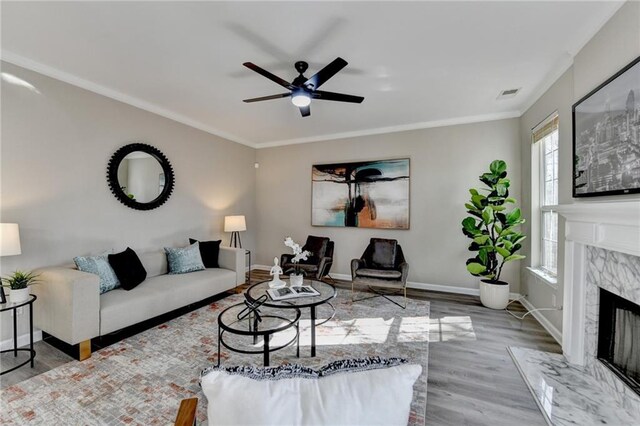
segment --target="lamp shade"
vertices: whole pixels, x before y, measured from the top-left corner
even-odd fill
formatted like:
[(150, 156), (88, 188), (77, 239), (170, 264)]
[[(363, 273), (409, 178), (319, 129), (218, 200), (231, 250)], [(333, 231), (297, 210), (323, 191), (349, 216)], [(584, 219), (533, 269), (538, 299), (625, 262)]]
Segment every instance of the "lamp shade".
[(4, 256), (17, 255), (21, 254), (21, 249), (19, 233), (19, 228), (18, 224), (14, 223), (0, 223), (0, 256)]
[(244, 215), (236, 215), (232, 216), (225, 216), (224, 229), (225, 232), (229, 232), (246, 231), (246, 223)]

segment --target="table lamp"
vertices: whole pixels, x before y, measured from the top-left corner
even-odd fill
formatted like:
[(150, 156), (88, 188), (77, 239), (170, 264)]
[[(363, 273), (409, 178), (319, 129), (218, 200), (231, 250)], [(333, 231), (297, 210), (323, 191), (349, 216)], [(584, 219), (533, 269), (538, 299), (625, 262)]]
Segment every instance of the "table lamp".
[[(8, 256), (21, 254), (21, 247), (19, 233), (19, 226), (15, 223), (0, 223), (0, 256)], [(6, 299), (3, 287), (0, 285), (0, 303), (6, 303)]]
[(242, 247), (239, 231), (246, 231), (246, 223), (244, 215), (234, 215), (232, 216), (225, 216), (224, 227), (224, 232), (231, 232), (232, 234), (230, 242), (230, 246), (243, 248)]
[(0, 223), (0, 256), (6, 256), (17, 255), (21, 254), (21, 247), (19, 233), (19, 228), (18, 224), (14, 223)]

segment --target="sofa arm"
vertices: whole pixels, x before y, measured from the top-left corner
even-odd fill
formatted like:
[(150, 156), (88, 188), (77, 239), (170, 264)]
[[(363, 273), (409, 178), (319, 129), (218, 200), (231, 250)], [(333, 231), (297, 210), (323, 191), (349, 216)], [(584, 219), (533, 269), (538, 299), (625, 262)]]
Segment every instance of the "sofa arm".
[(408, 278), (409, 264), (405, 262), (403, 262), (399, 265), (399, 269), (402, 275), (401, 274), (401, 279), (403, 286), (406, 286), (407, 278)]
[(245, 268), (246, 262), (245, 258), (246, 254), (246, 250), (241, 248), (224, 247), (220, 247), (218, 262), (221, 268), (232, 270), (236, 272), (236, 285), (244, 284), (246, 280)]
[(334, 260), (330, 257), (323, 257), (320, 261), (318, 268), (317, 277), (320, 280), (328, 274), (331, 268), (333, 261)]
[(99, 284), (99, 276), (66, 267), (49, 267), (34, 271), (38, 276), (38, 284), (31, 287), (33, 293), (38, 297), (34, 311), (34, 324), (38, 328), (69, 344), (74, 345), (93, 338), (99, 336), (100, 301)]
[(351, 264), (351, 268), (352, 280), (355, 280), (356, 276), (356, 271), (359, 269), (364, 268), (365, 264), (364, 260), (360, 259), (352, 259)]

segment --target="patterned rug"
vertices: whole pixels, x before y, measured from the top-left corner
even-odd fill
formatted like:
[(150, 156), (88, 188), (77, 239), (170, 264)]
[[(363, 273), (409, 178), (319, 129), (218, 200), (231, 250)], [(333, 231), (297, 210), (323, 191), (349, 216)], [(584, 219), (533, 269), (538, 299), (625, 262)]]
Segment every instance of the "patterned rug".
[[(93, 425), (117, 424), (148, 425), (172, 424), (181, 399), (199, 397), (198, 424), (206, 424), (206, 403), (198, 384), (199, 373), (204, 368), (217, 362), (217, 318), (222, 309), (242, 301), (244, 296), (236, 294), (122, 341), (93, 354), (90, 359), (82, 362), (73, 361), (1, 391), (0, 424)], [(377, 298), (350, 303), (350, 291), (339, 289), (335, 301), (336, 315), (332, 320), (317, 328), (317, 356), (311, 359), (309, 321), (304, 319), (309, 310), (304, 310), (300, 326), (300, 359), (296, 358), (295, 345), (272, 353), (270, 364), (297, 363), (316, 368), (337, 359), (368, 356), (403, 357), (423, 367), (423, 373), (414, 386), (414, 394), (409, 425), (424, 425), (427, 391), (429, 302), (409, 299), (407, 309), (403, 310), (381, 298)], [(245, 364), (262, 365), (262, 355), (245, 355), (225, 350), (221, 351), (222, 365), (228, 366)], [(327, 318), (330, 313), (326, 306), (319, 308), (318, 317)], [(286, 339), (285, 335), (276, 338)]]

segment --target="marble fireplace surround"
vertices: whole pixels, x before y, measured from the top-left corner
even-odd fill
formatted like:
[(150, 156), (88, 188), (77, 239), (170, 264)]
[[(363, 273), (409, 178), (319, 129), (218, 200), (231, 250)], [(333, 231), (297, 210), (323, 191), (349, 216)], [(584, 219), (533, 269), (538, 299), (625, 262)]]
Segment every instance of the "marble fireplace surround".
[(623, 383), (617, 376), (596, 359), (599, 298), (599, 287), (640, 305), (640, 200), (612, 202), (584, 202), (558, 206), (557, 212), (566, 219), (565, 236), (565, 260), (562, 349), (566, 360), (574, 366), (582, 367), (620, 398), (619, 402), (628, 410), (640, 415), (640, 397)]

